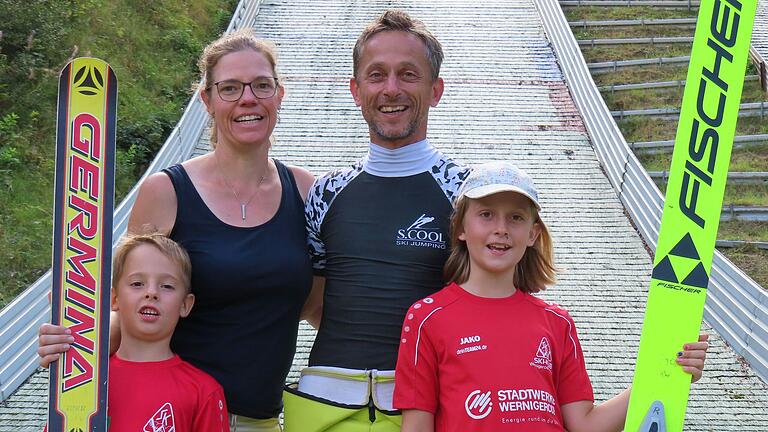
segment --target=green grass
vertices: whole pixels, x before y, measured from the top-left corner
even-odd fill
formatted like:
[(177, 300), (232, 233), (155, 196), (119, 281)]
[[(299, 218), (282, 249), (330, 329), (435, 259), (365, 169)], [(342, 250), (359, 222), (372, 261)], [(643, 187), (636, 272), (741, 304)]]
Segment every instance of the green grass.
[(682, 96), (681, 91), (676, 88), (657, 88), (653, 89), (623, 90), (619, 92), (603, 91), (602, 95), (606, 103), (610, 110), (624, 110), (654, 108), (680, 108)]
[[(614, 91), (606, 90), (602, 91), (602, 95), (610, 110), (620, 110), (656, 108), (679, 108), (682, 104), (682, 93), (683, 88), (673, 87), (656, 88)], [(766, 94), (762, 90), (758, 82), (754, 81), (745, 83), (742, 92), (741, 103), (752, 103), (766, 101)], [(768, 115), (768, 106), (766, 106), (766, 115)]]
[[(0, 262), (0, 273), (3, 277), (0, 281), (0, 304), (4, 305), (11, 300), (27, 285), (43, 274), (51, 265), (50, 249), (52, 226), (52, 208), (49, 191), (52, 187), (52, 178), (44, 178), (32, 171), (21, 171), (12, 177), (3, 176), (0, 197), (0, 227), (0, 239), (2, 258)], [(23, 201), (14, 198), (25, 197)]]
[[(744, 172), (751, 171), (768, 172), (768, 143), (764, 144), (742, 148), (733, 149), (729, 167), (729, 171), (736, 172)], [(671, 153), (657, 154), (644, 154), (640, 153), (636, 155), (645, 168), (650, 171), (655, 171), (668, 170), (671, 163)]]
[[(627, 142), (651, 141), (660, 140), (670, 140), (675, 138), (678, 120), (665, 120), (648, 117), (635, 116), (622, 119), (617, 119), (616, 122), (622, 131)], [(738, 119), (736, 130), (736, 135), (768, 134), (768, 122), (765, 118), (761, 119), (758, 115), (757, 117), (743, 117)]]
[[(724, 205), (729, 205), (731, 204), (741, 206), (753, 205), (760, 206), (768, 206), (768, 189), (763, 185), (747, 185), (727, 184), (723, 201)], [(655, 179), (655, 183), (664, 194), (666, 184), (659, 179)]]
[[(747, 246), (733, 248), (718, 248), (724, 255), (763, 287), (768, 288), (768, 268), (765, 264), (768, 260), (768, 251), (760, 249), (754, 246)], [(721, 221), (719, 225), (718, 234), (718, 239), (731, 240), (761, 241), (764, 242), (768, 241), (768, 225), (764, 222), (732, 221)]]
[[(663, 64), (661, 65), (653, 65), (625, 67), (606, 73), (598, 73), (592, 75), (597, 86), (603, 86), (619, 84), (685, 80), (687, 76), (688, 64)], [(581, 47), (587, 62), (622, 60), (633, 58), (628, 56), (637, 49), (625, 46), (619, 46), (614, 48), (602, 47), (598, 52), (595, 48)], [(768, 100), (768, 96), (760, 88), (756, 82), (745, 83), (742, 98), (744, 102)], [(690, 54), (690, 45), (685, 49), (681, 49), (682, 45), (678, 45), (674, 50), (661, 52), (661, 54), (643, 58), (671, 57), (677, 55), (686, 56)], [(748, 61), (746, 75), (757, 75), (757, 70), (753, 64)], [(596, 60), (591, 58), (597, 58), (597, 54), (604, 56), (603, 60)], [(679, 92), (675, 88), (668, 91)], [(657, 50), (652, 54), (658, 54)]]
[(663, 36), (668, 37), (693, 36), (694, 32), (693, 25), (684, 26), (678, 25), (671, 26), (663, 25), (652, 25), (650, 26), (622, 26), (616, 27), (612, 26), (592, 27), (571, 27), (573, 33), (577, 40), (598, 39), (646, 38)]
[(749, 245), (736, 248), (719, 248), (719, 251), (722, 253), (732, 262), (748, 275), (763, 288), (768, 289), (768, 266), (764, 263), (768, 262), (768, 251), (759, 249), (754, 246)]
[(768, 224), (764, 222), (738, 221), (721, 221), (719, 225), (718, 234), (718, 239), (729, 240), (761, 241), (764, 242), (768, 241)]
[[(602, 86), (618, 84), (641, 83), (667, 81), (685, 80), (687, 73), (687, 64), (666, 64), (662, 65), (651, 65), (627, 67), (604, 73), (593, 74), (593, 78), (597, 86)], [(616, 60), (622, 60), (617, 57)]]
[(632, 44), (608, 46), (581, 46), (582, 52), (587, 63), (602, 62), (617, 60), (655, 59), (662, 57), (678, 57), (691, 55), (691, 44), (681, 43), (679, 44)]
[[(180, 117), (198, 77), (196, 62), (202, 47), (223, 31), (236, 4), (236, 0), (201, 0), (193, 2), (178, 0), (85, 0), (78, 2), (7, 0), (5, 12), (10, 30), (0, 42), (0, 308), (5, 305), (50, 267), (51, 259), (53, 152), (55, 133), (57, 75), (71, 54), (104, 58), (114, 68), (119, 82), (117, 143), (116, 204), (128, 192)], [(27, 34), (33, 34), (34, 44), (27, 48)]]

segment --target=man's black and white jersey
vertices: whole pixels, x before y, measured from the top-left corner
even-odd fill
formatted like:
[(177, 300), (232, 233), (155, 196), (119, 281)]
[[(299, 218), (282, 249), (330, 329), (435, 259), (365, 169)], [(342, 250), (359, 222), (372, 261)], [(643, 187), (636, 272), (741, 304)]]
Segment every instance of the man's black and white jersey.
[(316, 181), (310, 192), (306, 205), (310, 253), (315, 273), (326, 277), (322, 322), (310, 356), (309, 366), (330, 366), (357, 369), (391, 370), (395, 368), (401, 328), (405, 312), (412, 303), (437, 291), (443, 286), (442, 269), (449, 252), (449, 221), (453, 200), (468, 173), (468, 169), (446, 157), (425, 140), (393, 151), (371, 144), (369, 154), (351, 167), (330, 172)]

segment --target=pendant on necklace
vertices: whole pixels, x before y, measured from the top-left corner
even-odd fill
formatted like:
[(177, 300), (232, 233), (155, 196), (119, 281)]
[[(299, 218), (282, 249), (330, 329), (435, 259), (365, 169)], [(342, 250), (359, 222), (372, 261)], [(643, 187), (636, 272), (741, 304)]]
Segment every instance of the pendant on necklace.
[(242, 220), (245, 221), (246, 219), (246, 204), (242, 204), (241, 202), (241, 212)]

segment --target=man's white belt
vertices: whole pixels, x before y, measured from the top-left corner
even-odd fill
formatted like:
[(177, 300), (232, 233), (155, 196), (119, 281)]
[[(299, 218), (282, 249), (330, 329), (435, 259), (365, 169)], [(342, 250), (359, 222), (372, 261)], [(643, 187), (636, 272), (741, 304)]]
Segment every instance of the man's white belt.
[(312, 366), (302, 370), (298, 385), (298, 391), (338, 403), (350, 405), (366, 405), (372, 400), (375, 406), (381, 410), (388, 411), (394, 410), (392, 402), (394, 387), (394, 380), (395, 372), (391, 370), (384, 371), (376, 370), (361, 370), (321, 366)]

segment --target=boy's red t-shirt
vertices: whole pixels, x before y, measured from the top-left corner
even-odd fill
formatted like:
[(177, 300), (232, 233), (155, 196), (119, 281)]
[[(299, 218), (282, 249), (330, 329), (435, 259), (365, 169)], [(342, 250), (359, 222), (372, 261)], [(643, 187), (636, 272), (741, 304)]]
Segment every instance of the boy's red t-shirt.
[(439, 292), (412, 305), (405, 317), (395, 379), (394, 406), (399, 409), (418, 409), (435, 414), (435, 432), (454, 431), (538, 431), (564, 431), (560, 405), (594, 398), (573, 320), (564, 309), (519, 291), (506, 299), (476, 297), (454, 283)]
[(124, 360), (113, 354), (109, 360), (108, 406), (109, 432), (163, 431), (188, 432), (229, 432), (229, 421), (223, 389), (211, 376), (184, 361), (176, 355), (167, 360), (155, 362), (133, 362)]

